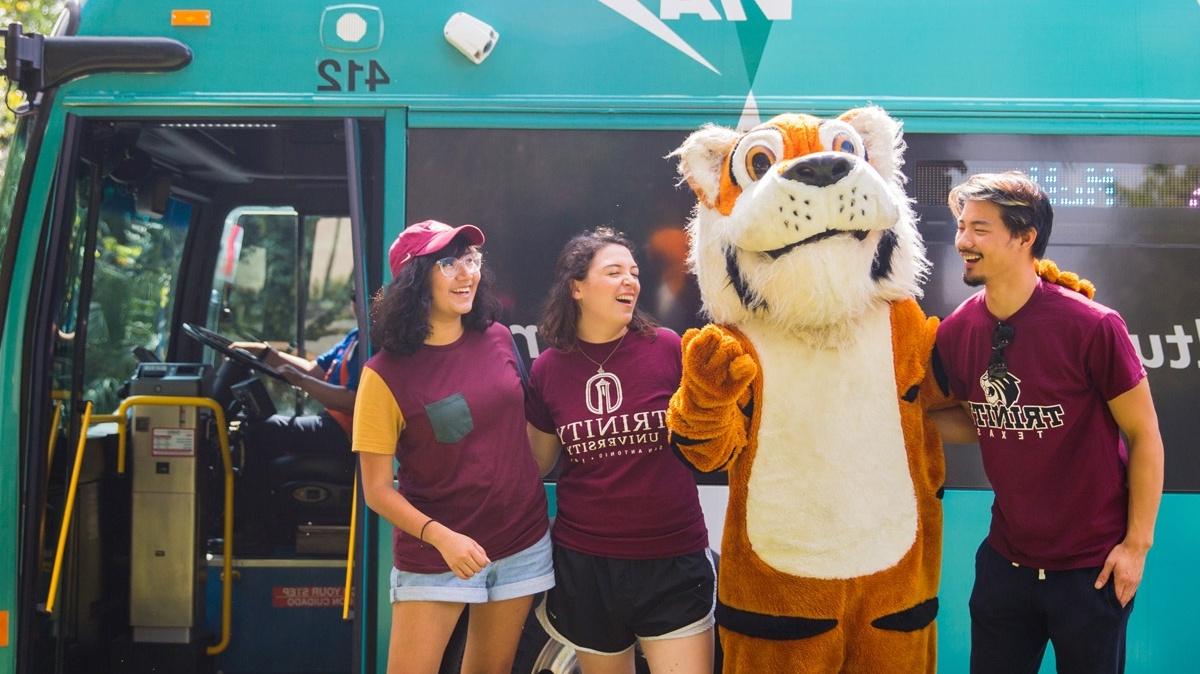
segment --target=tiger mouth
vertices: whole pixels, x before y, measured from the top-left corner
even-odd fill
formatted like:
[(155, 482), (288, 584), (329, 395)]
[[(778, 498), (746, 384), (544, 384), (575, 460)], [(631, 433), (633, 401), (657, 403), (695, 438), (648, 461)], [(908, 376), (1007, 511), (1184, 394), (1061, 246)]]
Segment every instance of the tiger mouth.
[(847, 230), (831, 229), (813, 235), (801, 240), (773, 250), (763, 251), (763, 253), (773, 259), (777, 259), (796, 248), (805, 245), (815, 243), (822, 240), (836, 236), (843, 235), (847, 235), (852, 236), (858, 240), (863, 242), (869, 233), (869, 230)]
[[(734, 246), (725, 246), (724, 250), (727, 278), (745, 308), (752, 311), (769, 309), (766, 299), (755, 293), (746, 277), (742, 273), (741, 265), (738, 260), (738, 248)], [(894, 230), (884, 230), (876, 247), (869, 274), (873, 281), (880, 281), (890, 276), (893, 268), (893, 257), (899, 245), (899, 238)], [(865, 230), (829, 230), (800, 241), (765, 253), (774, 260), (799, 246), (842, 234), (850, 235), (861, 241), (865, 239), (869, 232)]]

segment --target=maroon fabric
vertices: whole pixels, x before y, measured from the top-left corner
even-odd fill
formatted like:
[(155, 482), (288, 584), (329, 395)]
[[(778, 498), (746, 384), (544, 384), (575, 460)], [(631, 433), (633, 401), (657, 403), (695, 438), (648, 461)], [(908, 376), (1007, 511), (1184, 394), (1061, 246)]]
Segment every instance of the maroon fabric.
[(557, 493), (558, 510), (553, 532), (554, 541), (565, 548), (597, 556), (631, 559), (658, 559), (696, 552), (707, 548), (708, 539), (693, 474), (669, 448), (665, 417), (669, 399), (681, 382), (680, 337), (661, 327), (652, 338), (629, 333), (619, 347), (616, 340), (605, 344), (580, 343), (578, 347), (596, 362), (603, 362), (607, 376), (597, 376), (597, 365), (579, 351), (546, 350), (534, 362), (526, 411), (531, 424), (545, 432), (557, 434), (564, 447)]
[(1009, 560), (1032, 567), (1060, 570), (1102, 565), (1109, 551), (1125, 536), (1127, 516), (1127, 452), (1106, 402), (1138, 385), (1145, 373), (1121, 317), (1114, 311), (1063, 287), (1041, 281), (1028, 302), (1005, 322), (1015, 329), (1011, 344), (1003, 351), (1009, 376), (988, 384), (990, 401), (980, 378), (987, 373), (997, 319), (988, 312), (982, 291), (967, 300), (941, 324), (936, 342), (955, 397), (969, 402), (980, 439), (984, 468), (995, 491), (989, 543)]
[[(524, 396), (508, 328), (496, 322), (483, 333), (468, 330), (455, 344), (424, 347), (411, 355), (399, 356), (383, 351), (365, 363), (387, 383), (406, 422), (397, 447), (399, 491), (418, 509), (453, 530), (475, 539), (494, 561), (536, 544), (548, 528), (546, 497), (528, 441), (522, 409)], [(449, 571), (438, 550), (396, 529), (393, 533), (393, 562), (398, 569), (423, 574)], [(470, 430), (456, 442), (440, 442), (431, 416), (441, 415), (441, 433), (462, 433), (464, 408), (469, 410)], [(455, 394), (460, 394), (466, 405), (458, 404)]]

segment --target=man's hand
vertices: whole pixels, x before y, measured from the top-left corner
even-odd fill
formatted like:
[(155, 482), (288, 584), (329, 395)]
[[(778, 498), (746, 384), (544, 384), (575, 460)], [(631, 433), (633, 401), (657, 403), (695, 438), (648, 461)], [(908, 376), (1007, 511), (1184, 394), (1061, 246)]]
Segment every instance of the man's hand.
[(437, 522), (432, 522), (428, 528), (424, 539), (437, 549), (452, 572), (459, 578), (468, 579), (477, 573), (490, 562), (485, 550), (472, 538), (453, 531)]
[(1122, 607), (1127, 606), (1139, 587), (1143, 574), (1145, 561), (1148, 549), (1130, 544), (1124, 541), (1111, 550), (1100, 573), (1095, 582), (1095, 589), (1101, 589), (1112, 577), (1116, 596)]
[(309, 377), (297, 368), (289, 364), (284, 364), (276, 368), (280, 375), (292, 385), (299, 388), (303, 388), (303, 384)]

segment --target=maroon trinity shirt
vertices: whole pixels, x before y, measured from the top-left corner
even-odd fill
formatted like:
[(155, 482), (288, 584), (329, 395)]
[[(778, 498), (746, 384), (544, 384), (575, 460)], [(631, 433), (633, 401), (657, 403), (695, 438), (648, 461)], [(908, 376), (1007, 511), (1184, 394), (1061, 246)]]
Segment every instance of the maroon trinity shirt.
[(706, 548), (708, 539), (693, 474), (670, 450), (665, 419), (669, 400), (681, 378), (680, 337), (668, 329), (659, 328), (652, 338), (629, 332), (618, 346), (617, 340), (604, 344), (579, 343), (579, 347), (596, 362), (603, 362), (604, 373), (578, 350), (566, 352), (551, 348), (534, 360), (526, 409), (528, 420), (540, 430), (557, 435), (564, 449), (557, 491), (558, 512), (552, 534), (557, 545), (590, 555), (630, 559), (658, 559), (696, 552)]
[(1127, 451), (1106, 402), (1135, 387), (1146, 376), (1120, 314), (1071, 290), (1041, 280), (1028, 302), (1005, 322), (1013, 327), (1013, 339), (1003, 352), (1008, 372), (995, 379), (987, 372), (997, 320), (987, 309), (982, 291), (968, 299), (940, 325), (936, 344), (955, 396), (969, 404), (978, 433), (985, 471), (995, 491), (988, 543), (1009, 560), (1031, 567), (1059, 570), (1100, 566), (1126, 533), (1128, 507)]

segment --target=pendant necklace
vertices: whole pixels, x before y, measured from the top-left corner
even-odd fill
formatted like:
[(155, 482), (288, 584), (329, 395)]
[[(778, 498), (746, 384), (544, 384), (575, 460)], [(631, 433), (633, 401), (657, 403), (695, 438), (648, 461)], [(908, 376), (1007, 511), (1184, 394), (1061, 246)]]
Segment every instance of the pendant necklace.
[(582, 348), (577, 339), (576, 342), (576, 348), (586, 359), (597, 366), (597, 374), (605, 374), (604, 364), (608, 362), (619, 349), (629, 331), (628, 328), (618, 341), (616, 345), (610, 353), (603, 360), (598, 362), (589, 356)]

